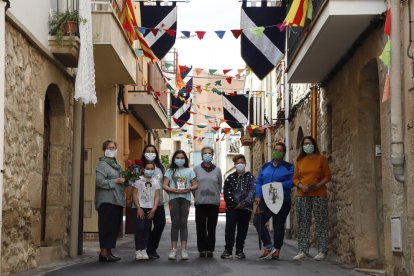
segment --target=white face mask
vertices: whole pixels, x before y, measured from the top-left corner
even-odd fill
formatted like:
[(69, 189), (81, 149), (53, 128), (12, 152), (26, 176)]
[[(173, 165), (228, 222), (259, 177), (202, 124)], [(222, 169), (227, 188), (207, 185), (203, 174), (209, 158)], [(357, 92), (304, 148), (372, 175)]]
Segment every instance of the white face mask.
[(105, 157), (112, 158), (116, 157), (117, 153), (117, 152), (116, 148), (115, 150), (106, 149), (105, 152)]
[(150, 161), (154, 161), (156, 157), (156, 154), (154, 153), (145, 153), (144, 155), (147, 160)]
[(242, 163), (239, 163), (235, 165), (236, 171), (240, 173), (245, 171), (246, 164)]

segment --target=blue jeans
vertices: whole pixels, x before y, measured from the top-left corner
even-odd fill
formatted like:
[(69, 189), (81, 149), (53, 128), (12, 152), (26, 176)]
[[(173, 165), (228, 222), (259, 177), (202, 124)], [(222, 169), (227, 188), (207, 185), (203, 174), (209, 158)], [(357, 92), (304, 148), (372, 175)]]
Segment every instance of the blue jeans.
[[(239, 209), (227, 208), (226, 213), (225, 241), (225, 250), (232, 252), (233, 247), (236, 240), (236, 246), (236, 250), (243, 250), (245, 241), (248, 231), (249, 223), (252, 211), (245, 209)], [(235, 236), (236, 228), (237, 228), (236, 238), (235, 240)]]
[[(277, 249), (281, 249), (283, 243), (285, 231), (285, 225), (286, 219), (290, 211), (291, 207), (291, 199), (285, 199), (280, 210), (278, 214), (275, 214), (270, 211), (266, 205), (263, 198), (259, 206), (262, 213), (258, 214), (255, 214), (254, 220), (254, 224), (258, 233), (261, 235), (261, 239), (265, 248), (269, 249), (273, 247)], [(273, 218), (274, 242), (272, 246), (272, 244), (269, 232), (265, 224), (270, 220), (268, 219)], [(261, 233), (258, 232), (261, 228)], [(259, 228), (259, 223), (261, 224)]]

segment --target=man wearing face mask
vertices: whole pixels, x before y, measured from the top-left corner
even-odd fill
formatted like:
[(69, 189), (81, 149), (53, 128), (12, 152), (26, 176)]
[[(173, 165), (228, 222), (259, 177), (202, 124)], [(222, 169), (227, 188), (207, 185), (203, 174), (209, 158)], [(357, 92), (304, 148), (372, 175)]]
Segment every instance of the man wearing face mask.
[[(234, 156), (233, 160), (236, 171), (229, 175), (225, 180), (223, 189), (224, 197), (226, 204), (226, 216), (225, 239), (225, 249), (221, 256), (222, 259), (228, 259), (232, 257), (233, 244), (236, 243), (236, 248), (235, 257), (239, 259), (244, 259), (246, 257), (243, 251), (245, 239), (246, 239), (250, 219), (255, 195), (255, 177), (250, 172), (246, 171), (246, 160), (244, 155), (241, 154)], [(235, 237), (236, 227), (237, 227), (236, 241)]]
[[(255, 215), (254, 220), (254, 224), (263, 243), (264, 250), (262, 255), (258, 258), (263, 259), (279, 259), (281, 247), (282, 247), (284, 238), (285, 228), (284, 228), (286, 220), (291, 208), (291, 190), (293, 186), (292, 178), (294, 171), (294, 165), (283, 160), (286, 152), (286, 147), (284, 143), (278, 141), (275, 145), (272, 155), (272, 160), (262, 166), (258, 174), (256, 182), (256, 194), (255, 203), (258, 207), (258, 211)], [(281, 209), (277, 214), (272, 213), (265, 204), (262, 191), (262, 185), (272, 182), (281, 182), (283, 187), (284, 199)], [(272, 242), (268, 230), (265, 225), (272, 217), (274, 233), (274, 241)]]
[(202, 159), (202, 163), (194, 168), (198, 183), (198, 188), (194, 193), (196, 212), (195, 217), (196, 221), (197, 243), (200, 258), (212, 258), (215, 247), (215, 235), (220, 203), (220, 195), (222, 187), (222, 174), (220, 168), (216, 166), (212, 163), (214, 152), (213, 148), (209, 147), (205, 147), (201, 149)]

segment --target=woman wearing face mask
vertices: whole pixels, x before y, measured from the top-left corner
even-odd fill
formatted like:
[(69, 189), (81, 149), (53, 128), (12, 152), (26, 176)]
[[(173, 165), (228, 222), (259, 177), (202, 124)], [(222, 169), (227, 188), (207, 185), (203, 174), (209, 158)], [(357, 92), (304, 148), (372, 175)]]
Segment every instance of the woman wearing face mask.
[[(275, 144), (272, 154), (272, 160), (262, 166), (258, 174), (256, 182), (256, 194), (255, 203), (258, 207), (258, 211), (255, 215), (254, 220), (254, 224), (262, 240), (264, 249), (263, 254), (258, 258), (263, 259), (279, 259), (281, 247), (282, 247), (284, 238), (285, 228), (284, 228), (286, 220), (291, 208), (291, 190), (293, 186), (292, 178), (294, 171), (294, 165), (283, 160), (286, 152), (286, 147), (284, 143), (279, 142)], [(270, 211), (263, 199), (262, 185), (272, 182), (281, 182), (283, 187), (284, 196), (284, 200), (280, 211), (276, 214)], [(265, 225), (272, 217), (274, 233), (274, 239), (272, 243), (268, 230)]]
[(212, 163), (214, 152), (213, 148), (209, 147), (204, 147), (201, 149), (202, 163), (194, 168), (195, 173), (197, 178), (198, 188), (194, 195), (195, 197), (195, 206), (196, 210), (195, 214), (197, 238), (197, 245), (200, 257), (213, 257), (213, 253), (215, 248), (215, 242), (216, 240), (215, 235), (220, 203), (220, 195), (222, 187), (222, 176), (220, 168), (216, 166)]
[(325, 259), (328, 251), (328, 232), (327, 228), (328, 216), (328, 210), (327, 191), (326, 184), (331, 180), (331, 174), (327, 159), (320, 153), (314, 138), (310, 136), (305, 136), (301, 143), (301, 149), (297, 161), (293, 180), (296, 187), (296, 213), (298, 225), (298, 241), (299, 253), (294, 258), (296, 261), (306, 257), (309, 253), (309, 232), (313, 213), (315, 221), (319, 252), (314, 258), (317, 261)]
[(121, 259), (112, 254), (112, 249), (116, 247), (116, 242), (122, 220), (123, 210), (125, 203), (124, 189), (126, 184), (124, 184), (125, 179), (120, 177), (121, 167), (116, 159), (117, 151), (116, 141), (108, 140), (103, 143), (104, 157), (99, 158), (99, 162), (96, 171), (96, 181), (95, 202), (95, 206), (98, 211), (98, 222), (100, 249), (99, 262), (115, 262)]
[[(157, 208), (152, 221), (153, 225), (149, 238), (147, 248), (147, 253), (150, 259), (157, 259), (160, 257), (157, 252), (158, 246), (166, 223), (165, 214), (164, 202), (163, 191), (162, 187), (161, 187), (158, 208)], [(160, 160), (158, 152), (154, 145), (146, 145), (143, 150), (141, 160), (144, 167), (147, 163), (152, 162), (155, 164), (154, 177), (158, 180), (160, 187), (162, 185), (162, 181), (165, 171), (165, 169)]]
[(160, 189), (161, 189), (159, 180), (155, 174), (155, 163), (151, 161), (146, 163), (143, 167), (143, 174), (133, 185), (133, 201), (137, 211), (136, 214), (135, 243), (136, 252), (135, 257), (136, 260), (145, 260), (149, 259), (147, 252), (152, 223), (152, 221), (155, 217), (156, 212), (160, 196)]
[(226, 204), (226, 215), (225, 238), (225, 249), (221, 256), (222, 259), (227, 259), (232, 257), (232, 252), (235, 241), (235, 236), (236, 228), (237, 226), (236, 247), (235, 257), (239, 259), (243, 259), (246, 257), (243, 251), (244, 243), (246, 238), (254, 200), (255, 196), (255, 177), (250, 172), (246, 171), (246, 160), (244, 155), (241, 154), (234, 156), (233, 160), (236, 171), (229, 175), (225, 180), (223, 189), (224, 197)]
[(177, 260), (177, 245), (178, 237), (180, 234), (181, 246), (181, 259), (186, 260), (189, 258), (187, 250), (187, 244), (188, 234), (187, 223), (191, 201), (191, 192), (197, 190), (197, 182), (195, 174), (193, 170), (189, 168), (189, 161), (185, 152), (181, 150), (177, 150), (173, 155), (170, 166), (164, 176), (163, 185), (164, 190), (169, 194), (169, 206), (172, 224), (171, 227), (171, 250), (168, 257), (169, 260)]

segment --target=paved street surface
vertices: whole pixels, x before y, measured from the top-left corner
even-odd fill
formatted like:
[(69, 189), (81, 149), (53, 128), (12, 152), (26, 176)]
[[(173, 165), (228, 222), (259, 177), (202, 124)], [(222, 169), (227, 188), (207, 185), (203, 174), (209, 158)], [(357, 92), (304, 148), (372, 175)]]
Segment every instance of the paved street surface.
[[(85, 242), (84, 255), (77, 259), (67, 259), (65, 263), (58, 264), (37, 270), (19, 274), (20, 275), (74, 275), (78, 276), (85, 275), (146, 275), (150, 276), (161, 275), (198, 275), (202, 276), (231, 275), (308, 275), (365, 275), (357, 272), (351, 267), (338, 264), (330, 259), (320, 262), (316, 262), (311, 258), (301, 261), (293, 261), (292, 257), (297, 253), (296, 241), (285, 241), (280, 260), (259, 260), (258, 237), (253, 225), (250, 226), (245, 248), (246, 260), (231, 259), (225, 260), (219, 259), (224, 247), (225, 214), (221, 214), (217, 228), (217, 238), (215, 256), (211, 259), (199, 258), (196, 246), (196, 235), (194, 217), (194, 211), (190, 213), (189, 230), (189, 251), (190, 259), (186, 261), (169, 261), (167, 258), (170, 246), (170, 224), (167, 223), (158, 252), (161, 256), (159, 260), (134, 261), (135, 254), (133, 236), (127, 236), (118, 242), (118, 246), (114, 253), (123, 259), (117, 263), (101, 263), (97, 262), (99, 247), (98, 242)], [(317, 251), (312, 250), (310, 255), (316, 255)]]

